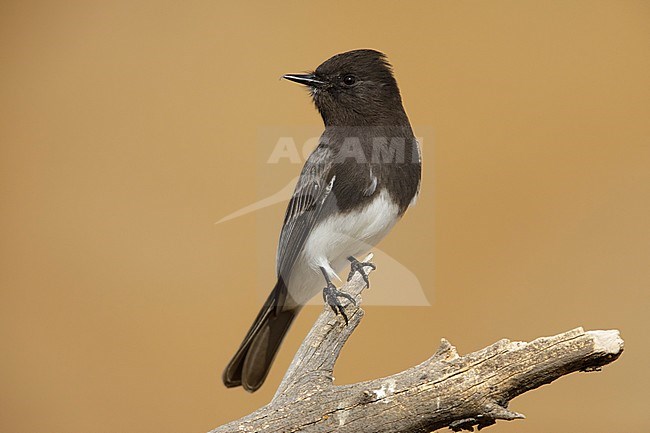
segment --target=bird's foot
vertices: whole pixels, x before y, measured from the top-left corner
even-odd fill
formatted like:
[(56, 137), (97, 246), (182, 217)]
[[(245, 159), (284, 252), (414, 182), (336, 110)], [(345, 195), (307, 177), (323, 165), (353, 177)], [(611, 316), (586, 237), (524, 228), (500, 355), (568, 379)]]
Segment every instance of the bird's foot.
[(348, 318), (345, 312), (344, 307), (341, 303), (339, 298), (345, 298), (349, 300), (353, 305), (356, 305), (356, 302), (352, 296), (347, 293), (338, 290), (331, 281), (327, 281), (327, 285), (323, 290), (323, 299), (330, 307), (336, 315), (340, 313), (343, 317), (347, 326), (348, 322)]
[(349, 282), (357, 272), (361, 275), (365, 283), (367, 288), (371, 287), (370, 286), (368, 275), (363, 268), (367, 266), (370, 267), (374, 270), (376, 270), (376, 266), (370, 262), (361, 262), (352, 256), (347, 258), (351, 263), (351, 269), (348, 276), (347, 281)]

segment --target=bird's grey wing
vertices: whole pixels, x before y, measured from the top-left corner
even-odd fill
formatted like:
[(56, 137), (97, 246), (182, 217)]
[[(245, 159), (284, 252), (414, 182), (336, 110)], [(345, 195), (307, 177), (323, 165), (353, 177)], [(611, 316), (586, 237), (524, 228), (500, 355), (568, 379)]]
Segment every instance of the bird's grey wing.
[(279, 278), (284, 278), (287, 284), (288, 277), (297, 258), (304, 246), (306, 240), (316, 223), (332, 212), (336, 205), (332, 190), (336, 178), (333, 173), (331, 150), (324, 146), (319, 146), (310, 156), (304, 166), (292, 197), (288, 205), (280, 237), (277, 253), (277, 270)]

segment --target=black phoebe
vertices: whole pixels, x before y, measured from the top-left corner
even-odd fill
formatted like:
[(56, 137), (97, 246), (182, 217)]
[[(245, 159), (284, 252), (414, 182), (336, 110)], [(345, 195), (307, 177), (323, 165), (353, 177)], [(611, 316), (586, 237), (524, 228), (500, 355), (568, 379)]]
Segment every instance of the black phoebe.
[(326, 127), (319, 144), (306, 161), (287, 209), (277, 251), (277, 283), (223, 374), (224, 384), (228, 387), (243, 386), (247, 391), (254, 392), (263, 384), (278, 349), (294, 318), (306, 302), (322, 289), (325, 301), (348, 322), (339, 297), (354, 301), (350, 296), (337, 290), (332, 281), (349, 260), (351, 267), (348, 280), (358, 271), (369, 284), (362, 267), (375, 265), (358, 262), (354, 257), (366, 252), (382, 239), (417, 197), (421, 174), (420, 151), (402, 104), (400, 93), (391, 68), (384, 54), (373, 50), (356, 50), (336, 55), (323, 63), (313, 73), (283, 75), (285, 79), (307, 86)]

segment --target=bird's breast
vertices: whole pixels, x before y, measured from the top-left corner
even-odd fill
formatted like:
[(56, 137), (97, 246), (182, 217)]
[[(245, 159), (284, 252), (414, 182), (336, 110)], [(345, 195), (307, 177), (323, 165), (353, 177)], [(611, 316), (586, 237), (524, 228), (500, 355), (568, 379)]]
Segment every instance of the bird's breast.
[(327, 269), (331, 266), (336, 271), (339, 263), (345, 263), (345, 259), (349, 256), (355, 256), (367, 252), (387, 234), (399, 218), (399, 207), (385, 189), (381, 189), (364, 205), (345, 212), (335, 212), (316, 225), (307, 239), (304, 250), (305, 257), (311, 268), (323, 266)]
[(359, 258), (366, 253), (386, 235), (397, 221), (401, 215), (399, 206), (391, 197), (386, 189), (380, 189), (366, 204), (345, 212), (336, 212), (325, 218), (315, 226), (307, 238), (304, 247), (297, 260), (292, 270), (288, 286), (290, 298), (287, 302), (298, 305), (303, 305), (325, 286), (320, 268), (325, 269), (331, 279), (340, 279), (338, 274), (346, 268), (349, 264), (347, 257), (352, 256)]

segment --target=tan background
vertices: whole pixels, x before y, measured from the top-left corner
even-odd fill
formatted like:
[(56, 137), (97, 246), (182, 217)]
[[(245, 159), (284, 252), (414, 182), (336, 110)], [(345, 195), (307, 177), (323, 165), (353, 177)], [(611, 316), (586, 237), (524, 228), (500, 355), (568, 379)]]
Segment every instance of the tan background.
[[(598, 374), (576, 374), (512, 401), (512, 409), (526, 413), (528, 420), (492, 426), (492, 432), (648, 432), (648, 293), (650, 286), (650, 2), (594, 2), (344, 2), (240, 4), (236, 2), (38, 2), (4, 1), (0, 6), (1, 255), (0, 260), (0, 432), (201, 432), (247, 413), (267, 402), (319, 308), (308, 308), (293, 328), (264, 389), (253, 395), (222, 387), (219, 374), (257, 312), (260, 292), (271, 288), (275, 244), (285, 206), (277, 205), (219, 226), (212, 223), (230, 212), (259, 199), (259, 130), (266, 126), (321, 126), (305, 92), (277, 79), (281, 74), (313, 68), (334, 53), (365, 46), (385, 51), (394, 65), (412, 123), (434, 128), (436, 142), (427, 141), (421, 202), (380, 246), (419, 277), (432, 307), (368, 307), (368, 315), (345, 349), (335, 371), (338, 384), (390, 374), (426, 359), (444, 335), (465, 354), (504, 337), (526, 340), (582, 326), (592, 329), (620, 328), (628, 346), (621, 360)], [(373, 276), (376, 287), (387, 283), (381, 269)], [(283, 165), (285, 179), (297, 174), (298, 168)]]

